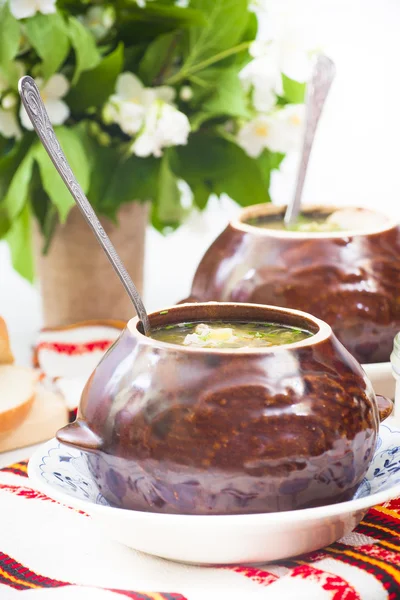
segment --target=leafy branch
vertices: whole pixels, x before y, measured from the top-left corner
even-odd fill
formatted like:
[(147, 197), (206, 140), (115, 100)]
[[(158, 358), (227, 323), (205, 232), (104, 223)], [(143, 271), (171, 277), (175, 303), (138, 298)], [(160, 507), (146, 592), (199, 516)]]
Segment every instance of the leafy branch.
[[(56, 13), (45, 15), (39, 12), (29, 18), (18, 20), (9, 11), (9, 2), (0, 2), (0, 79), (6, 79), (8, 87), (0, 92), (0, 104), (6, 95), (14, 96), (13, 116), (18, 120), (19, 110), (17, 84), (21, 62), (24, 72), (49, 81), (55, 73), (63, 73), (71, 87), (62, 100), (67, 105), (69, 117), (56, 129), (63, 149), (91, 203), (99, 214), (116, 221), (121, 205), (135, 200), (152, 202), (152, 224), (163, 232), (179, 227), (190, 210), (181, 205), (180, 179), (191, 187), (195, 207), (203, 211), (211, 194), (227, 194), (242, 206), (269, 201), (270, 175), (284, 157), (265, 150), (257, 159), (251, 157), (237, 144), (238, 130), (256, 114), (250, 95), (242, 86), (238, 73), (250, 59), (248, 51), (257, 34), (257, 19), (249, 9), (249, 0), (191, 0), (189, 8), (176, 7), (174, 0), (154, 0), (142, 8), (131, 0), (120, 0), (105, 3), (94, 0), (58, 0)], [(38, 222), (44, 241), (43, 250), (47, 251), (59, 223), (65, 222), (73, 202), (46, 154), (31, 132), (23, 130), (22, 139), (10, 139), (0, 136), (0, 237), (8, 240), (15, 268), (27, 279), (33, 278), (32, 254), (29, 250), (32, 217)], [(178, 125), (167, 123), (172, 131), (171, 137), (149, 156), (140, 157), (132, 153), (132, 144), (144, 131), (151, 142), (158, 138), (144, 119), (133, 134), (118, 120), (105, 118), (105, 107), (110, 108), (110, 96), (118, 107), (120, 99), (130, 119), (139, 106), (119, 92), (120, 75), (128, 71), (141, 81), (145, 95), (154, 87), (169, 86), (173, 89), (162, 89), (174, 99), (168, 108), (182, 113)], [(87, 18), (89, 9), (101, 10), (106, 4), (112, 11), (113, 21), (104, 35), (98, 36)], [(283, 77), (283, 95), (278, 100), (279, 104), (302, 102), (304, 85)], [(182, 119), (190, 133), (185, 141), (176, 142), (174, 136)], [(182, 94), (182, 83), (190, 85), (189, 94)], [(164, 106), (157, 96), (158, 107)]]
[(166, 80), (165, 83), (169, 85), (174, 85), (182, 81), (191, 77), (196, 73), (216, 64), (229, 57), (235, 55), (248, 49), (252, 42), (242, 42), (236, 46), (228, 49), (217, 54), (194, 65), (184, 67), (177, 73)]

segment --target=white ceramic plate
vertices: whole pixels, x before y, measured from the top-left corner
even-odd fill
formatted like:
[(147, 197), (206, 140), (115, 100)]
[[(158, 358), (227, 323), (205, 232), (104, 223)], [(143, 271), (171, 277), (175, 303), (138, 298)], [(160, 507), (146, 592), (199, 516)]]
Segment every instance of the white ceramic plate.
[(392, 371), (391, 362), (387, 362), (385, 363), (379, 363), (363, 364), (362, 366), (373, 386), (375, 393), (385, 396), (393, 400), (395, 396), (395, 380)]
[(88, 513), (98, 525), (106, 531), (109, 537), (129, 547), (157, 556), (177, 561), (201, 564), (258, 563), (281, 559), (312, 551), (330, 544), (350, 532), (360, 521), (370, 507), (400, 495), (400, 429), (390, 417), (381, 425), (377, 449), (368, 473), (351, 501), (315, 508), (279, 513), (225, 516), (164, 515), (113, 508), (109, 506), (93, 482), (81, 453), (51, 440), (36, 451), (29, 463), (28, 474), (35, 486), (55, 500)]

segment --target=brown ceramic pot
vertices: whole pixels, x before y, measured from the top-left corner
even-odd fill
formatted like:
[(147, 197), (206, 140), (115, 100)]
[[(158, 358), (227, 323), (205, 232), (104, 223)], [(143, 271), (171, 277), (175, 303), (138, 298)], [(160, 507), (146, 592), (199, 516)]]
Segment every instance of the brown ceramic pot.
[[(330, 233), (303, 233), (264, 229), (245, 223), (254, 218), (283, 215), (284, 208), (271, 205), (257, 205), (244, 210), (236, 221), (231, 222), (211, 246), (201, 261), (194, 278), (191, 294), (185, 302), (219, 301), (224, 302), (253, 302), (305, 310), (330, 324), (338, 338), (360, 363), (388, 362), (395, 335), (400, 329), (400, 228), (392, 221), (377, 212), (377, 229), (364, 233), (357, 231)], [(332, 208), (310, 207), (303, 213), (332, 212)]]
[(138, 318), (133, 319), (102, 360), (90, 378), (83, 393), (76, 422), (58, 431), (57, 440), (83, 450), (94, 478), (106, 499), (115, 506), (144, 511), (190, 514), (229, 514), (282, 511), (337, 502), (351, 498), (367, 469), (374, 453), (379, 422), (378, 405), (371, 385), (360, 366), (336, 338), (328, 325), (305, 313), (260, 305), (204, 303), (180, 305), (149, 316), (152, 327), (196, 320), (259, 321), (275, 322), (307, 329), (314, 335), (298, 343), (266, 348), (238, 349), (209, 349), (180, 346), (154, 340), (138, 332)]

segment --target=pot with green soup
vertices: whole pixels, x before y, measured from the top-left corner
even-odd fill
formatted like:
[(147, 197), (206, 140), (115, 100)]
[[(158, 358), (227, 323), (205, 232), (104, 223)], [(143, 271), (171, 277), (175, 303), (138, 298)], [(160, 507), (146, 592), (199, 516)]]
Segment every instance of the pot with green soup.
[(400, 229), (396, 221), (377, 211), (358, 208), (306, 207), (295, 224), (287, 229), (283, 220), (285, 208), (266, 204), (251, 207), (242, 211), (238, 219), (233, 220), (206, 252), (199, 265), (193, 281), (190, 297), (185, 301), (198, 302), (210, 301), (263, 303), (304, 310), (329, 323), (342, 343), (361, 363), (389, 362), (394, 337), (400, 329)]
[(225, 303), (200, 303), (180, 305), (149, 315), (152, 332), (148, 338), (141, 333), (138, 318), (132, 319), (91, 376), (82, 395), (77, 420), (57, 433), (58, 441), (81, 449), (101, 493), (114, 506), (143, 511), (203, 515), (257, 513), (289, 510), (349, 500), (367, 471), (375, 449), (380, 416), (390, 411), (390, 404), (381, 400), (379, 406), (371, 385), (361, 367), (336, 338), (327, 324), (303, 312), (262, 305)]

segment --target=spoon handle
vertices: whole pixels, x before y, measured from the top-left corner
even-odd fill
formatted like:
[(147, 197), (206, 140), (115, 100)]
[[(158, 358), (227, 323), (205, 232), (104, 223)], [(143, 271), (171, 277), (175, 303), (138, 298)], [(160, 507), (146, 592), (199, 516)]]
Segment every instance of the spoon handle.
[(292, 203), (288, 205), (285, 215), (284, 220), (286, 226), (292, 225), (296, 220), (300, 212), (302, 194), (311, 152), (316, 130), (323, 108), (326, 99), (335, 75), (335, 66), (332, 60), (324, 55), (319, 55), (314, 68), (311, 80), (307, 87), (306, 114), (304, 139), (295, 192)]
[(116, 251), (74, 175), (68, 162), (62, 150), (49, 118), (38, 88), (34, 80), (28, 75), (19, 80), (19, 91), (22, 102), (36, 132), (54, 165), (60, 175), (108, 258), (125, 288), (135, 307), (146, 335), (150, 333), (149, 319), (141, 298), (134, 284)]

